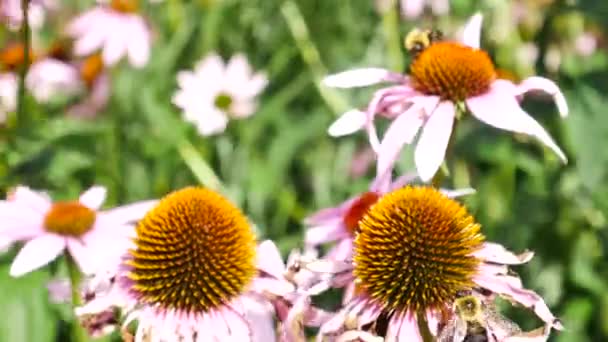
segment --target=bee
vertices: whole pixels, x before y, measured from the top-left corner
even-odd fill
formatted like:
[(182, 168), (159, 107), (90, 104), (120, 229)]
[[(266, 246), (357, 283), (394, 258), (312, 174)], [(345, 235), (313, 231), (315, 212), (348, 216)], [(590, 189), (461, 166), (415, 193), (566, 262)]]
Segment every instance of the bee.
[(443, 34), (441, 31), (434, 29), (426, 30), (422, 30), (415, 28), (409, 32), (405, 38), (404, 43), (406, 49), (414, 58), (420, 54), (423, 50), (427, 48), (432, 44), (443, 39)]
[(439, 342), (490, 342), (497, 341), (497, 338), (492, 331), (496, 330), (500, 330), (501, 334), (506, 333), (507, 336), (514, 336), (521, 332), (520, 328), (513, 322), (499, 314), (495, 306), (492, 301), (488, 301), (476, 294), (466, 294), (456, 299), (453, 306), (453, 316), (441, 330), (437, 340)]

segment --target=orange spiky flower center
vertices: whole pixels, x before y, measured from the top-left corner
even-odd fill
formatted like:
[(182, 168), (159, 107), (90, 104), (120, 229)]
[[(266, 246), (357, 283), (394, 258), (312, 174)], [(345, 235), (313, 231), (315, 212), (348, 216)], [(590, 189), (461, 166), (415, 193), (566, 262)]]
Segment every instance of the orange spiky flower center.
[(358, 230), (359, 222), (373, 204), (377, 202), (380, 197), (379, 193), (373, 192), (366, 192), (361, 195), (355, 200), (347, 211), (343, 218), (343, 222), (345, 226), (353, 236)]
[(111, 0), (110, 5), (111, 8), (119, 12), (126, 13), (133, 13), (137, 11), (138, 9), (138, 0)]
[(496, 73), (494, 65), (489, 56), (485, 51), (454, 42), (446, 41), (441, 41), (432, 44), (425, 49), (415, 58), (410, 66), (410, 73), (415, 89), (427, 95), (434, 95), (456, 102), (487, 92), (491, 84), (496, 78)]
[(213, 191), (202, 188), (190, 187), (172, 193), (167, 196), (139, 222), (136, 229), (137, 235), (135, 240), (136, 248), (130, 251), (130, 258), (124, 263), (130, 270), (126, 276), (132, 283), (132, 290), (143, 303), (165, 310), (173, 310), (194, 314), (205, 313), (222, 306), (242, 294), (256, 274), (255, 258), (256, 248), (255, 236), (244, 215), (224, 197)]
[(484, 239), (479, 226), (463, 206), (431, 187), (416, 187), (408, 186), (385, 195), (372, 207), (359, 223), (359, 231), (354, 242), (354, 273), (357, 284), (363, 288), (368, 295), (382, 305), (389, 312), (397, 311), (414, 313), (430, 309), (445, 310), (456, 297), (459, 292), (470, 288), (474, 285), (472, 280), (480, 261), (471, 254), (480, 248)]
[(44, 227), (46, 231), (65, 236), (74, 237), (80, 237), (92, 229), (96, 218), (96, 212), (77, 201), (67, 201), (65, 202), (58, 202), (54, 203), (44, 219)]

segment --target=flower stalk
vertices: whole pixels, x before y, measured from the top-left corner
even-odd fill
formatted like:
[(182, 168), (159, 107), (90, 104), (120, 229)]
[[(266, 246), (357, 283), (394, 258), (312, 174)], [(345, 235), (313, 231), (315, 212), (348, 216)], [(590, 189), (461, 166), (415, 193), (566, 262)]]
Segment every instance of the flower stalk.
[[(80, 292), (80, 284), (82, 279), (82, 275), (79, 268), (74, 259), (69, 253), (65, 253), (66, 257), (69, 278), (70, 284), (72, 304), (73, 308), (79, 307), (82, 303)], [(71, 337), (73, 342), (84, 342), (88, 341), (87, 333), (79, 323), (77, 319), (72, 325)]]
[(22, 18), (21, 32), (23, 43), (23, 62), (20, 67), (19, 74), (19, 79), (17, 99), (17, 108), (16, 123), (19, 119), (23, 119), (25, 112), (25, 97), (26, 77), (29, 67), (31, 56), (30, 57), (31, 34), (31, 30), (29, 24), (29, 0), (21, 0)]

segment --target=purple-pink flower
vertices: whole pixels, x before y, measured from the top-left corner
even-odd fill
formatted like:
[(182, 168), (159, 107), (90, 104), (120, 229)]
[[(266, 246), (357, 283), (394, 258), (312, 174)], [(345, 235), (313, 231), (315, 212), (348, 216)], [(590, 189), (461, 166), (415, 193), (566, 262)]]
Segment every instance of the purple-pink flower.
[[(444, 41), (432, 42), (421, 51), (415, 55), (408, 75), (403, 75), (380, 68), (368, 68), (345, 71), (325, 78), (324, 83), (329, 86), (343, 88), (358, 87), (387, 82), (395, 84), (377, 91), (365, 110), (349, 110), (329, 127), (329, 133), (334, 136), (346, 135), (363, 128), (367, 130), (371, 144), (378, 153), (378, 167), (381, 173), (392, 167), (404, 144), (411, 144), (420, 131), (416, 145), (414, 157), (418, 173), (424, 181), (430, 180), (443, 162), (456, 119), (467, 112), (486, 124), (501, 129), (533, 136), (551, 149), (566, 163), (566, 156), (540, 124), (520, 107), (519, 98), (530, 91), (543, 91), (552, 96), (562, 117), (568, 114), (566, 100), (556, 84), (550, 80), (539, 76), (530, 77), (518, 84), (496, 77), (495, 67), (487, 53), (479, 48), (482, 16), (477, 13), (465, 27), (462, 42)], [(373, 122), (375, 115), (382, 115), (392, 120), (380, 143)]]
[[(352, 260), (345, 261), (324, 259), (304, 265), (311, 271), (326, 274), (334, 274), (334, 278), (327, 280), (334, 285), (355, 285), (342, 308), (320, 328), (319, 339), (327, 338), (332, 339), (343, 337), (342, 334), (383, 337), (388, 341), (422, 341), (418, 320), (423, 318), (433, 336), (437, 337), (447, 322), (445, 318), (454, 317), (454, 302), (464, 293), (474, 291), (496, 295), (532, 310), (546, 324), (542, 338), (546, 339), (551, 329), (563, 329), (562, 324), (551, 312), (541, 297), (533, 291), (524, 288), (519, 278), (510, 270), (508, 266), (524, 264), (533, 257), (530, 251), (517, 256), (498, 244), (486, 242), (478, 224), (463, 206), (431, 187), (413, 187), (409, 186), (386, 194), (372, 207), (359, 223), (359, 229), (354, 240)], [(513, 331), (497, 329), (490, 332), (497, 334), (491, 341), (504, 341), (519, 336)]]
[(11, 265), (10, 274), (15, 277), (21, 276), (47, 264), (66, 250), (83, 272), (89, 274), (95, 271), (111, 258), (115, 258), (117, 251), (121, 249), (120, 242), (133, 234), (132, 223), (142, 217), (156, 201), (145, 201), (104, 211), (99, 210), (105, 198), (106, 190), (100, 186), (92, 187), (81, 195), (77, 201), (52, 201), (46, 194), (33, 191), (26, 187), (18, 186), (7, 200), (0, 201), (0, 218), (3, 223), (0, 229), (0, 236), (14, 242), (22, 241), (25, 243)]
[(81, 56), (86, 56), (101, 50), (104, 64), (108, 66), (113, 66), (123, 58), (127, 57), (131, 65), (139, 68), (145, 66), (149, 59), (151, 44), (151, 35), (150, 30), (143, 17), (137, 13), (137, 1), (127, 0), (111, 0), (108, 5), (99, 5), (83, 13), (71, 21), (67, 28), (67, 34), (76, 39), (74, 46), (74, 54)]

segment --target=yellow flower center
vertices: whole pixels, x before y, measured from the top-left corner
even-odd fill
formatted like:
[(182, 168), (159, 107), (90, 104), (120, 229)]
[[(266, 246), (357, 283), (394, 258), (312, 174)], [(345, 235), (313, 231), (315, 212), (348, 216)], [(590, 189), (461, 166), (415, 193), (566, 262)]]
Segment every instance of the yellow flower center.
[(96, 216), (95, 211), (83, 205), (77, 201), (71, 201), (67, 202), (55, 202), (44, 219), (44, 228), (49, 232), (61, 235), (73, 237), (80, 237), (92, 229)]
[(354, 243), (354, 274), (357, 282), (369, 296), (390, 311), (394, 310), (416, 312), (432, 309), (445, 310), (456, 297), (459, 291), (470, 289), (473, 285), (472, 278), (480, 261), (470, 254), (480, 248), (484, 238), (480, 231), (480, 227), (463, 206), (431, 187), (414, 187), (408, 186), (383, 196), (369, 211), (359, 223), (359, 230)]
[(138, 0), (111, 0), (110, 5), (111, 8), (117, 11), (125, 13), (132, 13), (137, 11), (138, 9)]
[(220, 93), (215, 99), (214, 103), (216, 107), (217, 108), (224, 111), (228, 111), (233, 101), (232, 97), (228, 94), (224, 93)]
[(410, 73), (415, 89), (425, 94), (439, 96), (443, 99), (447, 99), (456, 102), (485, 93), (496, 78), (496, 73), (494, 65), (486, 52), (482, 50), (473, 48), (455, 42), (441, 41), (432, 44), (417, 55), (410, 67)]
[(103, 60), (100, 54), (93, 54), (85, 59), (82, 63), (80, 67), (80, 76), (87, 86), (90, 88), (94, 83), (97, 78), (101, 73), (104, 67)]
[(255, 257), (256, 247), (255, 236), (244, 215), (226, 199), (219, 194), (207, 189), (190, 187), (172, 193), (167, 196), (139, 222), (137, 228), (136, 249), (130, 251), (130, 259), (124, 263), (131, 269), (127, 276), (133, 283), (132, 290), (137, 293), (140, 301), (165, 310), (176, 310), (193, 314), (206, 312), (219, 307), (240, 295), (256, 274)]

